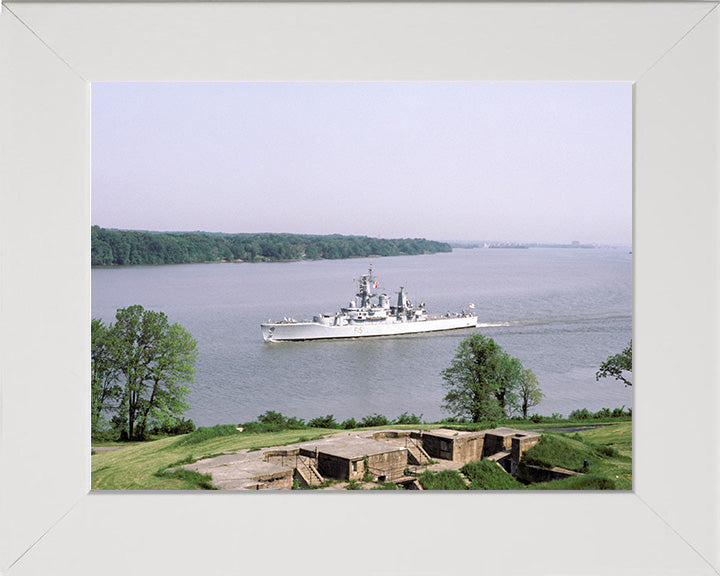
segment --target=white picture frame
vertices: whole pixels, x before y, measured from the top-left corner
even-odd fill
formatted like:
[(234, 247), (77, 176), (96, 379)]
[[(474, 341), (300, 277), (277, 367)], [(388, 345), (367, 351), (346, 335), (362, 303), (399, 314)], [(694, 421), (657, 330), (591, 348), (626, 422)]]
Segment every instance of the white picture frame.
[[(0, 406), (0, 573), (14, 576), (48, 574), (232, 574), (236, 573), (453, 574), (471, 571), (492, 574), (717, 574), (720, 569), (720, 521), (718, 347), (718, 193), (720, 17), (716, 2), (605, 3), (153, 3), (41, 3), (5, 2), (0, 13)], [(90, 83), (96, 81), (272, 81), (277, 80), (634, 81), (634, 489), (632, 493), (498, 493), (399, 495), (378, 494), (90, 493), (89, 396), (90, 246)]]

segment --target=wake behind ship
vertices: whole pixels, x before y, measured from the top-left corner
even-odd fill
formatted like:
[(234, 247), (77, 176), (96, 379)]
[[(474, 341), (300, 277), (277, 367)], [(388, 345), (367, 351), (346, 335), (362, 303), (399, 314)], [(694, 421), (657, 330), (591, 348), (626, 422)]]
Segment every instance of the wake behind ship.
[(424, 302), (415, 307), (407, 296), (403, 287), (399, 289), (396, 305), (391, 305), (387, 293), (377, 294), (372, 291), (378, 287), (371, 268), (359, 281), (359, 290), (354, 300), (335, 314), (323, 314), (315, 316), (312, 321), (298, 321), (291, 319), (261, 324), (263, 339), (269, 342), (383, 336), (411, 334), (453, 329), (472, 328), (477, 326), (477, 316), (471, 313), (463, 312), (438, 316), (431, 316), (427, 314)]

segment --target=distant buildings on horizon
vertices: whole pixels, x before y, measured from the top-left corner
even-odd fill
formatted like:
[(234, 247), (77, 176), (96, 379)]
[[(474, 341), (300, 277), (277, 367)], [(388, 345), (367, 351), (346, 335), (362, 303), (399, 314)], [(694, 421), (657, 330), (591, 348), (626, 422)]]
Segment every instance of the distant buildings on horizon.
[(602, 248), (619, 248), (622, 246), (616, 245), (603, 245), (596, 243), (582, 243), (579, 241), (575, 240), (569, 243), (549, 243), (527, 242), (493, 241), (461, 242), (447, 242), (454, 248), (462, 249), (483, 248), (503, 248), (514, 249), (537, 248), (575, 248), (579, 249)]

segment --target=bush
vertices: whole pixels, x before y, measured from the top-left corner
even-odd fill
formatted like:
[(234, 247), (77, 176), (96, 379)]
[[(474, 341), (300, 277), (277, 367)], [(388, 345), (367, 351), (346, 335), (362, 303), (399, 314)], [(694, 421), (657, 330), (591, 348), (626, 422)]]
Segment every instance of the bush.
[(361, 483), (354, 479), (349, 481), (346, 487), (346, 490), (363, 490), (362, 485)]
[(159, 435), (179, 435), (193, 433), (196, 429), (194, 422), (190, 419), (186, 419), (182, 418), (172, 425), (168, 424), (153, 429), (151, 433)]
[(358, 422), (353, 418), (352, 417), (340, 423), (340, 427), (344, 429), (351, 429), (358, 428), (359, 426)]
[(569, 420), (576, 420), (603, 419), (619, 418), (632, 415), (632, 409), (628, 409), (627, 413), (624, 410), (624, 406), (611, 410), (608, 408), (603, 408), (598, 411), (593, 413), (584, 408), (580, 410), (576, 410), (570, 413)]
[(458, 472), (453, 470), (444, 470), (439, 472), (427, 471), (423, 472), (418, 478), (419, 482), (425, 490), (466, 490), (467, 486)]
[(504, 470), (495, 462), (488, 460), (484, 460), (467, 463), (461, 468), (461, 472), (466, 475), (471, 482), (470, 490), (515, 490), (524, 489), (523, 485)]
[(596, 413), (592, 416), (596, 419), (611, 418), (612, 416), (612, 411), (608, 408), (603, 408)]
[(571, 412), (569, 416), (569, 420), (587, 420), (592, 418), (594, 415), (585, 408), (579, 410), (575, 410)]
[(287, 430), (306, 429), (308, 427), (303, 420), (293, 417), (284, 417), (281, 413), (273, 411), (267, 411), (263, 414), (257, 417), (257, 421), (240, 424), (244, 431), (250, 433), (262, 433), (277, 432)]
[(278, 412), (268, 410), (257, 418), (258, 422), (279, 429), (277, 430), (296, 429), (301, 429), (307, 427), (303, 420), (293, 417), (286, 417)]
[(175, 447), (179, 446), (197, 444), (213, 438), (229, 436), (239, 433), (235, 426), (231, 425), (218, 425), (211, 427), (200, 427), (185, 437), (180, 439), (170, 447)]
[(338, 428), (339, 426), (332, 414), (321, 417), (317, 417), (312, 419), (308, 422), (308, 427), (319, 428)]
[(191, 483), (200, 489), (207, 490), (218, 490), (218, 488), (212, 484), (212, 477), (208, 474), (202, 474), (196, 471), (182, 468), (178, 468), (172, 471), (166, 470), (160, 470), (154, 474), (159, 477), (173, 478)]
[(447, 417), (439, 421), (439, 423), (443, 424), (447, 423), (452, 424), (461, 424), (469, 422), (470, 421), (463, 417), (459, 417), (451, 416), (452, 417)]
[(540, 423), (543, 421), (543, 417), (541, 415), (537, 414), (533, 414), (530, 418), (530, 421), (534, 423)]
[(392, 423), (396, 424), (409, 425), (418, 424), (422, 424), (422, 414), (418, 416), (413, 413), (408, 415), (408, 413), (404, 412), (396, 418), (396, 420)]
[(382, 426), (390, 424), (390, 422), (385, 416), (376, 413), (376, 414), (364, 417), (360, 422), (359, 427), (367, 427)]

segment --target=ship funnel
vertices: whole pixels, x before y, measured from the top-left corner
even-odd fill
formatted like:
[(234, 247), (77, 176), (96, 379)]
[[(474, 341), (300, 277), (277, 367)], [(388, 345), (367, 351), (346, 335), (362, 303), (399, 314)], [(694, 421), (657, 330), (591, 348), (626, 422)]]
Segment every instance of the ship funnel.
[(405, 309), (407, 306), (407, 299), (406, 295), (404, 291), (404, 287), (400, 287), (400, 291), (398, 292), (398, 296), (397, 307), (400, 309)]

